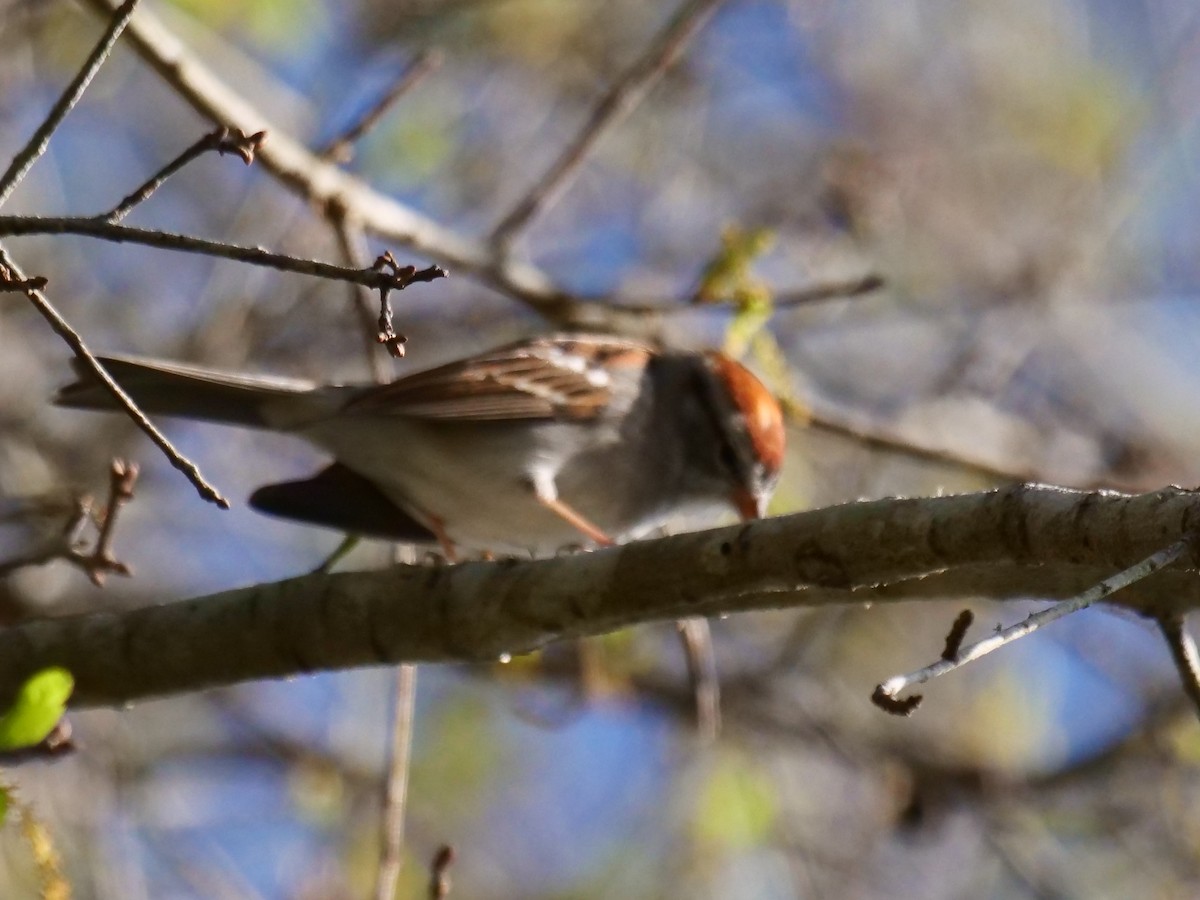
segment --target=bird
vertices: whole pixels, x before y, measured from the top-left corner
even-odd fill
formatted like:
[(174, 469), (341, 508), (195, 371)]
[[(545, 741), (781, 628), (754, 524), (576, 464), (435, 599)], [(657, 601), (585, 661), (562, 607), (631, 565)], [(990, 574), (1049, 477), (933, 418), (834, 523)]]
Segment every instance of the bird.
[[(331, 455), (334, 461), (309, 478), (266, 485), (254, 491), (248, 503), (259, 512), (364, 536), (439, 547), (453, 560), (464, 551), (552, 555), (567, 547), (598, 547), (645, 537), (679, 515), (712, 515), (728, 509), (747, 519), (761, 517), (777, 484), (786, 448), (782, 409), (768, 388), (742, 364), (722, 353), (669, 350), (605, 335), (557, 334), (529, 338), (380, 384), (322, 384), (307, 380), (226, 372), (186, 364), (124, 356), (101, 356), (100, 363), (146, 413), (286, 433), (302, 439)], [(73, 361), (78, 380), (60, 389), (54, 401), (64, 407), (115, 411), (116, 401), (80, 360)]]

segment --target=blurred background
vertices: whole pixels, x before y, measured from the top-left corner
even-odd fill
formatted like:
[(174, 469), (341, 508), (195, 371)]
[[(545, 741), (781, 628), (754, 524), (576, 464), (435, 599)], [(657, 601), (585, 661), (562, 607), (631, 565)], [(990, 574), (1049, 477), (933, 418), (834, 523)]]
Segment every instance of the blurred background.
[[(660, 337), (674, 346), (730, 346), (789, 402), (791, 448), (775, 514), (863, 498), (977, 490), (1019, 479), (1136, 490), (1200, 483), (1200, 270), (1196, 133), (1200, 108), (1200, 7), (1189, 0), (795, 0), (727, 0), (632, 115), (605, 134), (566, 193), (520, 235), (513, 251), (589, 302), (666, 304)], [(674, 626), (647, 627), (496, 666), (421, 668), (402, 897), (422, 897), (436, 847), (455, 845), (454, 896), (484, 898), (1192, 897), (1200, 888), (1200, 735), (1155, 630), (1102, 610), (1079, 615), (935, 684), (913, 720), (886, 717), (867, 702), (874, 684), (934, 659), (959, 608), (975, 609), (978, 634), (1028, 611), (964, 598), (960, 604), (766, 613), (712, 622), (726, 719), (717, 743), (697, 738), (692, 691)], [(349, 170), (463, 235), (486, 236), (576, 134), (605, 90), (652, 42), (676, 6), (639, 0), (143, 0), (205, 61), (296, 139), (319, 148), (357, 119), (423, 51), (443, 59), (358, 145)], [(263, 684), (72, 716), (81, 753), (8, 772), (53, 837), (78, 898), (366, 897), (374, 877), (393, 674), (370, 669)], [(301, 573), (321, 563), (340, 536), (206, 504), (124, 419), (53, 409), (47, 399), (68, 377), (68, 351), (20, 295), (0, 295), (0, 504), (14, 510), (82, 488), (102, 495), (112, 455), (134, 457), (144, 467), (137, 498), (123, 513), (115, 550), (137, 573), (97, 591), (65, 564), (23, 570), (0, 582), (3, 621), (162, 602)], [(346, 286), (193, 256), (72, 238), (5, 241), (94, 348), (330, 380), (371, 377)], [(101, 212), (210, 128), (126, 47), (120, 47), (4, 211), (45, 215)], [(257, 167), (209, 155), (187, 167), (128, 221), (328, 260), (339, 256), (329, 224)], [(72, 3), (0, 0), (0, 159), (21, 148), (101, 33), (101, 19)], [(517, 300), (455, 274), (393, 298), (409, 356), (387, 364), (399, 375), (550, 326)], [(231, 498), (318, 467), (315, 453), (284, 438), (171, 422), (166, 430)], [(0, 831), (0, 896), (37, 896), (39, 875), (19, 829)], [(870, 274), (886, 279), (883, 289), (855, 297), (789, 305), (795, 291)], [(0, 518), (0, 558), (21, 552), (57, 521)], [(385, 566), (390, 547), (366, 543), (343, 566)], [(434, 263), (392, 245), (400, 262)]]

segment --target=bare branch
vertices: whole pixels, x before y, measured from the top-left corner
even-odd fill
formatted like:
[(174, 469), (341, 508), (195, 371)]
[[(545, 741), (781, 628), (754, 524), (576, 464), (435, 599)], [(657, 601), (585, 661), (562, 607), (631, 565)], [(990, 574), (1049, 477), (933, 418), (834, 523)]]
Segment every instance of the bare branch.
[[(364, 360), (374, 381), (381, 383), (387, 379), (388, 371), (384, 361), (376, 352), (378, 345), (376, 323), (374, 318), (372, 294), (364, 285), (348, 284), (351, 309), (355, 316), (363, 342)], [(366, 239), (359, 225), (340, 207), (330, 207), (327, 211), (327, 217), (333, 229), (343, 263), (353, 269), (365, 269), (369, 265)]]
[(394, 718), (390, 744), (391, 753), (385, 787), (381, 833), (381, 854), (374, 894), (376, 900), (390, 900), (394, 897), (403, 862), (408, 784), (411, 757), (417, 669), (415, 665), (403, 664), (396, 669)]
[(432, 900), (443, 900), (450, 895), (451, 885), (449, 871), (455, 860), (456, 856), (455, 850), (451, 845), (443, 844), (439, 848), (435, 855), (431, 869), (431, 873), (428, 896)]
[(446, 271), (435, 265), (418, 270), (411, 266), (388, 268), (349, 269), (343, 266), (270, 252), (260, 247), (249, 247), (173, 233), (114, 224), (97, 218), (0, 216), (0, 237), (51, 234), (74, 234), (120, 243), (132, 243), (164, 249), (229, 259), (264, 267), (311, 276), (363, 285), (374, 290), (402, 290), (414, 283), (431, 281), (446, 276)]
[(967, 632), (974, 620), (974, 613), (969, 609), (965, 609), (957, 616), (946, 637), (944, 648), (941, 655), (942, 660), (954, 660), (959, 656), (962, 644)]
[[(389, 289), (383, 287), (379, 292), (379, 315), (377, 321), (378, 331), (376, 337), (377, 343), (384, 345), (393, 358), (402, 358), (405, 354), (404, 346), (408, 337), (395, 331), (393, 324), (393, 312), (390, 304)], [(399, 277), (404, 273), (412, 274), (412, 267), (401, 267), (389, 250), (376, 259), (372, 267), (373, 271), (390, 272)], [(442, 275), (446, 274), (435, 267), (430, 268)], [(430, 280), (425, 277), (419, 280)]]
[(658, 79), (680, 55), (685, 47), (711, 17), (723, 0), (685, 0), (640, 58), (616, 80), (596, 106), (575, 138), (522, 199), (494, 228), (490, 240), (497, 245), (505, 245), (540, 212), (552, 204), (565, 189), (580, 164), (606, 130), (619, 122), (641, 102)]
[(6, 171), (0, 178), (0, 207), (4, 204), (36, 160), (44, 153), (54, 132), (69, 112), (77, 103), (105, 60), (128, 23), (139, 0), (127, 0), (119, 8), (108, 11), (111, 18), (108, 27), (82, 67), (30, 140), (16, 155)]
[(91, 498), (85, 495), (76, 498), (71, 510), (58, 534), (43, 547), (8, 559), (0, 562), (0, 577), (5, 577), (23, 568), (41, 566), (57, 560), (69, 558), (76, 553), (81, 541), (81, 535), (89, 520), (91, 513)]
[(676, 623), (684, 650), (695, 703), (697, 731), (702, 740), (709, 742), (715, 741), (721, 731), (721, 712), (720, 687), (710, 626), (706, 618), (684, 618)]
[(48, 284), (48, 279), (43, 276), (36, 276), (31, 278), (20, 279), (8, 277), (0, 281), (0, 293), (23, 293), (33, 290), (43, 290)]
[(842, 282), (830, 282), (802, 288), (780, 290), (773, 293), (772, 306), (777, 309), (808, 305), (831, 300), (853, 298), (876, 291), (884, 287), (886, 283), (882, 276), (875, 274), (869, 274), (860, 278)]
[(87, 554), (77, 554), (72, 560), (86, 572), (94, 584), (102, 586), (108, 574), (113, 573), (129, 577), (131, 570), (127, 565), (116, 558), (112, 551), (112, 543), (119, 511), (133, 498), (133, 489), (138, 476), (137, 465), (121, 459), (114, 459), (110, 469), (109, 497), (99, 527), (99, 535), (92, 551)]
[[(414, 725), (417, 672), (416, 665), (402, 664), (396, 670), (392, 707), (393, 723), (389, 743), (389, 762), (385, 776), (381, 823), (381, 849), (374, 896), (380, 900), (391, 900), (394, 896), (404, 860), (405, 828)], [(362, 286), (350, 285), (352, 309), (358, 314), (360, 329), (363, 336), (365, 361), (377, 383), (383, 383), (388, 375), (384, 364), (375, 351), (377, 346), (371, 321), (369, 292)], [(343, 259), (351, 266), (364, 267), (366, 254), (364, 237), (340, 208), (329, 208), (327, 213), (335, 232)], [(393, 549), (393, 560), (401, 563), (404, 548)], [(326, 562), (324, 571), (329, 571), (339, 555), (335, 552)], [(387, 310), (390, 327), (390, 310), (387, 306), (386, 292), (381, 292), (381, 306)], [(357, 543), (357, 539), (348, 534), (341, 547)]]
[[(1180, 541), (1200, 523), (1200, 494), (1176, 488), (1135, 496), (1024, 485), (993, 492), (934, 498), (863, 502), (553, 559), (481, 561), (441, 567), (395, 566), (385, 570), (313, 575), (140, 609), (37, 621), (0, 631), (0, 702), (37, 669), (58, 664), (74, 673), (77, 705), (119, 704), (152, 696), (328, 669), (402, 662), (491, 660), (558, 640), (608, 632), (637, 623), (774, 608), (970, 596), (997, 600), (1069, 597), (1140, 560), (1141, 570), (1161, 559), (1163, 542)], [(1184, 568), (1173, 567), (1112, 597), (1112, 602), (1159, 616), (1200, 606), (1200, 582), (1189, 554)]]
[[(201, 114), (216, 124), (250, 133), (265, 129), (272, 137), (260, 150), (257, 160), (283, 184), (321, 210), (331, 203), (341, 203), (366, 230), (458, 271), (473, 273), (496, 288), (551, 316), (566, 297), (545, 273), (533, 265), (506, 260), (485, 244), (464, 237), (368, 186), (361, 180), (311, 152), (244, 99), (240, 91), (225, 82), (175, 36), (159, 19), (143, 8), (127, 30), (126, 39), (150, 66)], [(112, 13), (107, 0), (84, 0), (86, 5), (106, 16)]]
[(1200, 717), (1200, 655), (1195, 642), (1187, 629), (1183, 615), (1177, 613), (1164, 615), (1158, 618), (1159, 627), (1166, 641), (1177, 670), (1183, 690)]
[(896, 676), (878, 685), (872, 697), (873, 702), (889, 713), (907, 715), (914, 711), (921, 702), (920, 695), (901, 700), (898, 695), (904, 690), (950, 672), (1030, 634), (1058, 619), (1086, 608), (1133, 584), (1146, 578), (1182, 557), (1189, 549), (1192, 537), (1186, 536), (1133, 565), (1100, 582), (1077, 596), (1056, 604), (1048, 609), (1032, 614), (1022, 621), (951, 655), (944, 654), (938, 661), (909, 674)]
[[(813, 429), (850, 439), (864, 447), (952, 466), (962, 470), (1004, 481), (1022, 481), (1036, 477), (1036, 468), (1032, 459), (1023, 459), (1006, 465), (978, 452), (978, 447), (950, 449), (918, 443), (916, 438), (894, 430), (888, 424), (872, 421), (870, 417), (839, 410), (806, 407), (800, 409), (784, 408), (789, 418)], [(1087, 486), (1085, 479), (1071, 482), (1077, 486)]]
[(344, 164), (352, 158), (354, 146), (371, 129), (376, 125), (393, 105), (427, 76), (442, 64), (442, 55), (434, 50), (426, 50), (419, 54), (400, 75), (392, 86), (354, 123), (317, 152), (318, 157)]
[(94, 518), (92, 498), (87, 495), (77, 497), (58, 535), (41, 549), (0, 562), (0, 578), (22, 568), (44, 565), (57, 560), (65, 561), (82, 570), (96, 586), (102, 586), (108, 574), (114, 573), (127, 576), (131, 573), (129, 567), (115, 557), (112, 551), (112, 543), (119, 509), (132, 498), (133, 487), (137, 477), (137, 466), (122, 460), (114, 458), (111, 468), (108, 500), (98, 523), (99, 534), (93, 549), (85, 552), (82, 537), (85, 527)]
[(237, 155), (248, 165), (252, 163), (257, 149), (265, 138), (267, 133), (261, 131), (248, 135), (239, 131), (235, 133), (226, 128), (218, 128), (199, 139), (137, 189), (124, 198), (110, 211), (96, 218), (110, 224), (117, 224), (138, 205), (148, 199), (165, 181), (192, 161), (205, 153), (215, 151), (222, 155), (231, 154)]
[[(175, 468), (184, 474), (204, 499), (224, 509), (229, 507), (228, 501), (204, 477), (196, 465), (180, 453), (161, 431), (152, 423), (131, 398), (108, 373), (93, 354), (81, 337), (61, 315), (45, 295), (40, 290), (29, 288), (24, 293), (42, 316), (109, 392), (123, 411), (160, 450)], [(24, 280), (25, 276), (1, 247), (0, 250), (0, 280)]]
[[(272, 138), (258, 152), (257, 160), (286, 187), (301, 195), (316, 210), (339, 206), (363, 231), (437, 261), (458, 274), (468, 275), (521, 302), (561, 328), (594, 329), (657, 340), (666, 317), (689, 310), (687, 304), (628, 304), (620, 297), (580, 299), (569, 294), (538, 266), (514, 259), (491, 244), (465, 237), (386, 195), (304, 147), (250, 103), (232, 86), (227, 84), (150, 12), (142, 9), (125, 34), (137, 53), (192, 107), (215, 124), (248, 132), (267, 130)], [(779, 294), (783, 305), (810, 301), (805, 295), (825, 292), (818, 287), (798, 292), (794, 302), (789, 291)], [(112, 14), (108, 0), (84, 0), (85, 4), (104, 15)], [(714, 6), (721, 0), (694, 0), (677, 14), (686, 17), (691, 6)], [(831, 296), (853, 285), (835, 285), (829, 289)], [(865, 291), (872, 282), (869, 278), (856, 282)]]

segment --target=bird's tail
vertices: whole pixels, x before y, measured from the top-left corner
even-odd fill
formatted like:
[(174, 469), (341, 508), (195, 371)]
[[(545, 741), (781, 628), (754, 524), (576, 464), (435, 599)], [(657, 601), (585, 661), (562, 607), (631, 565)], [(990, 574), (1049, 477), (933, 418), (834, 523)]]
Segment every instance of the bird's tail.
[[(100, 357), (99, 362), (145, 413), (252, 427), (278, 427), (278, 410), (300, 395), (311, 394), (317, 385), (305, 380), (227, 373), (177, 363), (121, 357)], [(55, 399), (56, 405), (84, 409), (109, 410), (117, 408), (116, 400), (81, 360), (73, 359), (72, 365), (79, 380), (60, 389)]]

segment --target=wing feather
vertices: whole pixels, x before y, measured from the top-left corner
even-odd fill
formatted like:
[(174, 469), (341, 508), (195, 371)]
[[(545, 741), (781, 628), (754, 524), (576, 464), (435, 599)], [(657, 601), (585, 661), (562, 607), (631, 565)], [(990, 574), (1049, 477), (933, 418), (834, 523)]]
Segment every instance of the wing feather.
[(394, 414), (427, 419), (469, 421), (564, 418), (575, 420), (593, 419), (608, 406), (612, 386), (611, 367), (644, 366), (650, 351), (638, 343), (608, 338), (542, 338), (516, 343), (492, 352), (410, 375), (358, 394), (343, 407), (346, 413)]

